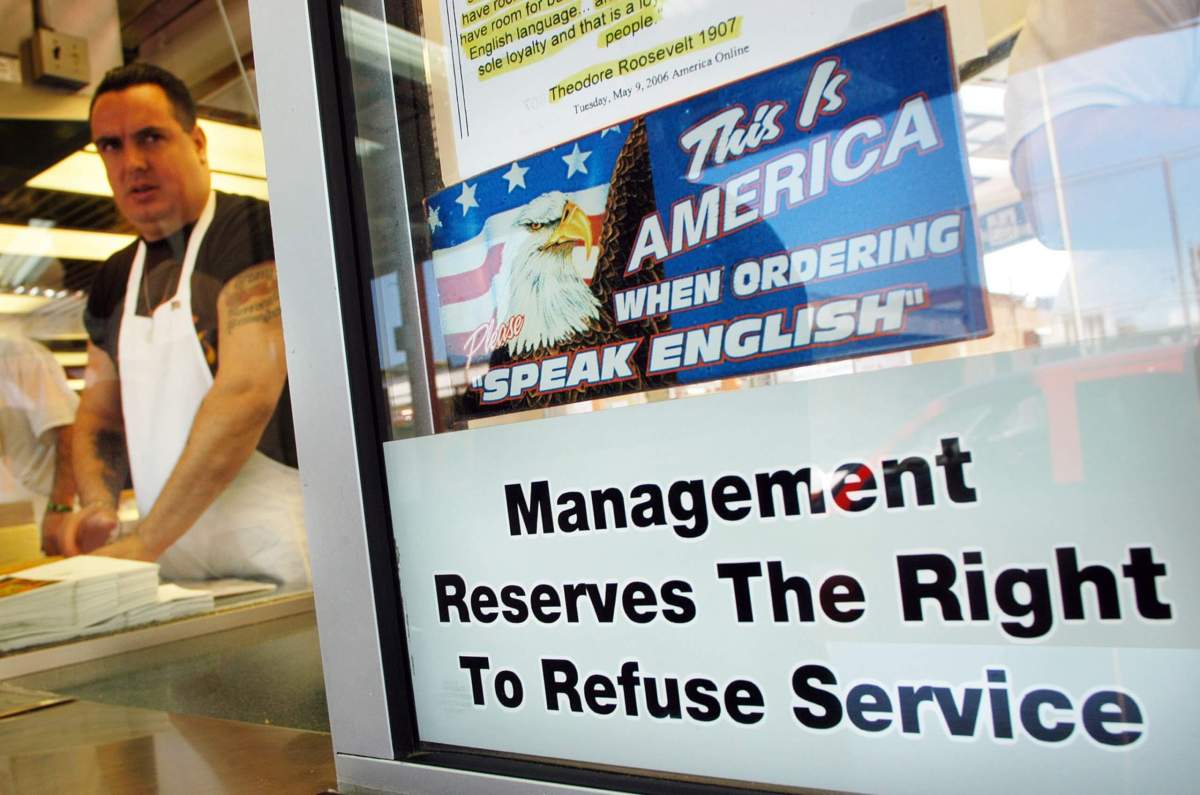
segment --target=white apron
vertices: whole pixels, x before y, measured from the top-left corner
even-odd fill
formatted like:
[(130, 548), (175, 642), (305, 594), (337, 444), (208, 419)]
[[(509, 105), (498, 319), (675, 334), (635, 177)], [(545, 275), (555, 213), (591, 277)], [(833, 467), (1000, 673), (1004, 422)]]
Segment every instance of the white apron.
[[(216, 196), (212, 193), (188, 241), (176, 294), (153, 310), (151, 318), (136, 315), (146, 253), (145, 242), (139, 241), (127, 285), (118, 345), (122, 405), (133, 483), (141, 517), (148, 515), (185, 447), (197, 411), (214, 380), (200, 345), (191, 307), (191, 278), (199, 250), (214, 215)], [(190, 529), (159, 557), (162, 576), (173, 579), (232, 577), (268, 578), (283, 583), (307, 583), (311, 580), (302, 520), (301, 490), (298, 472), (255, 451), (234, 479)]]

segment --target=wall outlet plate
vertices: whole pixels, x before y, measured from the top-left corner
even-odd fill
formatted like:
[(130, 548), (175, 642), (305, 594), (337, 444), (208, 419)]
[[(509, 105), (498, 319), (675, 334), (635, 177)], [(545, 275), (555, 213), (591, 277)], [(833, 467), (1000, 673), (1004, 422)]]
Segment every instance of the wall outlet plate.
[(81, 88), (90, 82), (90, 70), (87, 39), (69, 35), (43, 28), (39, 28), (34, 32), (31, 43), (32, 57), (32, 75), (35, 82), (60, 87)]

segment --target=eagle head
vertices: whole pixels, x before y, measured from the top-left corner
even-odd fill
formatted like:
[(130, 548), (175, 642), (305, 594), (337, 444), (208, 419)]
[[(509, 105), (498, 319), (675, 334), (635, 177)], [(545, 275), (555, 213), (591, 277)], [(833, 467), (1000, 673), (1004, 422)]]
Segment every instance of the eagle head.
[(544, 194), (528, 204), (518, 216), (515, 223), (529, 234), (529, 242), (542, 251), (556, 251), (569, 259), (575, 245), (583, 244), (589, 257), (593, 244), (592, 226), (586, 213), (561, 192), (554, 191)]
[(515, 357), (531, 354), (542, 348), (554, 347), (576, 333), (586, 330), (590, 321), (599, 318), (599, 302), (577, 272), (572, 255), (576, 246), (582, 245), (589, 256), (594, 245), (590, 220), (586, 214), (562, 192), (552, 191), (538, 197), (525, 206), (515, 219), (510, 242), (516, 250), (510, 263), (509, 292), (506, 309), (508, 317), (523, 315), (524, 323), (519, 334), (508, 343), (511, 354)]

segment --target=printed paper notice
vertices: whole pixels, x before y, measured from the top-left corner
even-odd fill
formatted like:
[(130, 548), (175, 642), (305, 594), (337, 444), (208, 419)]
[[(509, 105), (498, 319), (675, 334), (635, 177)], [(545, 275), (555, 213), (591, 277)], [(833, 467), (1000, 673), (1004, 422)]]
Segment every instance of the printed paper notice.
[(447, 47), (450, 114), (444, 126), (452, 132), (461, 177), (470, 176), (519, 157), (790, 60), (904, 15), (906, 0), (858, 0), (834, 3), (811, 0), (758, 0), (752, 3), (730, 3), (713, 0), (442, 0), (439, 4)]

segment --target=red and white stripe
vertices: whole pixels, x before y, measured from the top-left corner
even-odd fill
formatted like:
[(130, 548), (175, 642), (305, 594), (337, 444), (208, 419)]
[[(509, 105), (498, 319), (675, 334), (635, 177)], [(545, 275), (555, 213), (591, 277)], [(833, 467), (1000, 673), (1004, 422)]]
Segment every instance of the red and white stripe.
[[(494, 319), (501, 323), (505, 318), (495, 318), (500, 286), (496, 281), (504, 266), (505, 244), (523, 207), (518, 207), (489, 217), (479, 235), (455, 246), (433, 251), (433, 260), (442, 329), (449, 354), (461, 355), (466, 353), (466, 341), (476, 329)], [(569, 195), (571, 199), (586, 213), (591, 221), (594, 239), (598, 244), (608, 192), (608, 185), (602, 185)], [(589, 259), (581, 247), (575, 251), (575, 261), (582, 279), (590, 284), (598, 256), (598, 250), (594, 246)]]

